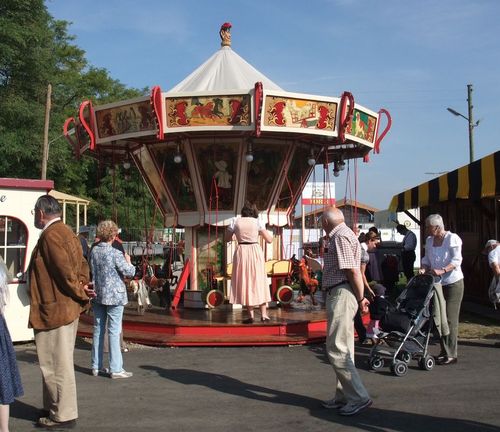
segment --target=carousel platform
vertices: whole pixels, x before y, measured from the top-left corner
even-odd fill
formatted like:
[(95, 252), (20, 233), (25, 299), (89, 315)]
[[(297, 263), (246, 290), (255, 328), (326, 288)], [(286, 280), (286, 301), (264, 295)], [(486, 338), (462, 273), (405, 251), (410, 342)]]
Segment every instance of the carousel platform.
[[(261, 346), (284, 345), (300, 345), (324, 342), (326, 335), (326, 313), (324, 309), (301, 303), (298, 307), (288, 306), (269, 308), (270, 322), (261, 322), (259, 312), (255, 312), (255, 324), (243, 324), (242, 320), (246, 318), (246, 312), (240, 309), (233, 309), (228, 305), (222, 305), (214, 309), (195, 309), (181, 308), (174, 310), (151, 306), (141, 316), (136, 309), (129, 305), (125, 309), (123, 321), (123, 334), (125, 341), (153, 346)], [(83, 314), (80, 319), (78, 334), (84, 337), (92, 337), (92, 324), (93, 318), (91, 314)]]

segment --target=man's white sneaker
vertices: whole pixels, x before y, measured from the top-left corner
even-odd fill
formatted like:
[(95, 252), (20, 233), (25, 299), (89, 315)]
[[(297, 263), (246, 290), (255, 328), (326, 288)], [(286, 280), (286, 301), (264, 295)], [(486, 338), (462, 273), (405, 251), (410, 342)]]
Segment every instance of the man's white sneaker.
[(334, 397), (333, 399), (322, 401), (321, 404), (324, 408), (329, 409), (338, 409), (343, 407), (347, 404), (345, 402), (337, 401)]
[(96, 377), (100, 375), (107, 375), (109, 374), (109, 370), (106, 368), (104, 368), (100, 370), (96, 369), (92, 369), (92, 374), (95, 378)]
[(361, 402), (349, 402), (343, 407), (338, 410), (338, 414), (345, 416), (350, 416), (354, 415), (363, 410), (371, 406), (372, 405), (372, 401), (373, 400), (369, 399), (368, 400)]
[(122, 372), (115, 373), (111, 373), (111, 378), (114, 379), (129, 378), (133, 376), (133, 374), (132, 372), (128, 372), (124, 370), (120, 371)]

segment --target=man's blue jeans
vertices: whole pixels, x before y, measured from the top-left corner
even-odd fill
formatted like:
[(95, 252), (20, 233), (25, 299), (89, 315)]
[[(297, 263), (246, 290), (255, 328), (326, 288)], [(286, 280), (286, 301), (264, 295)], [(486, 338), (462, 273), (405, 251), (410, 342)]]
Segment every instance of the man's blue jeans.
[(103, 355), (105, 330), (107, 324), (109, 341), (109, 368), (111, 373), (120, 373), (123, 369), (123, 362), (120, 343), (120, 335), (122, 328), (122, 321), (124, 305), (105, 305), (93, 303), (94, 324), (93, 333), (92, 358), (92, 369), (103, 370)]

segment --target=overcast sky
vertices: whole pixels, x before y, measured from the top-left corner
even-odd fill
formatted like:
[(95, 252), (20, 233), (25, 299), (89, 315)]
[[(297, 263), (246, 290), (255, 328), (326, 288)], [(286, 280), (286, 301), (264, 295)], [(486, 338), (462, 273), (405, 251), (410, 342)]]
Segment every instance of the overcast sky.
[[(474, 129), (475, 159), (483, 157), (500, 149), (500, 1), (496, 0), (374, 0), (238, 1), (88, 0), (84, 2), (73, 0), (45, 0), (52, 17), (72, 22), (68, 32), (76, 36), (75, 43), (85, 51), (90, 64), (107, 69), (112, 77), (131, 87), (141, 88), (159, 85), (165, 91), (174, 86), (219, 49), (218, 27), (225, 21), (232, 22), (232, 49), (286, 91), (338, 97), (345, 91), (350, 91), (358, 103), (374, 111), (384, 108), (391, 112), (393, 127), (381, 145), (381, 154), (370, 156), (370, 163), (358, 162), (358, 177), (355, 183), (353, 163), (349, 180), (344, 172), (336, 185), (336, 199), (354, 199), (357, 182), (357, 199), (366, 204), (381, 209), (387, 208), (393, 195), (470, 162), (467, 119), (451, 115), (445, 108), (451, 107), (467, 117), (467, 84), (473, 84), (473, 117), (481, 123)], [(319, 169), (315, 179), (322, 182), (323, 174)]]

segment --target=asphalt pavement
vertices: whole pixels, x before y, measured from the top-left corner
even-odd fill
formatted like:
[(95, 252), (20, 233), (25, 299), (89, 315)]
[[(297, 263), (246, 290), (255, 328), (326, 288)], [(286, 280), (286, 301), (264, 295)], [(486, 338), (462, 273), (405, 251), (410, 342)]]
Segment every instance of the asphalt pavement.
[[(362, 378), (374, 401), (372, 408), (352, 417), (342, 417), (334, 410), (322, 409), (320, 402), (333, 396), (334, 374), (325, 356), (324, 344), (286, 347), (156, 348), (134, 346), (124, 356), (125, 368), (135, 374), (132, 378), (119, 380), (92, 376), (90, 372), (90, 343), (79, 338), (74, 356), (80, 410), (76, 430), (87, 431), (166, 431), (227, 432), (267, 431), (308, 432), (320, 431), (475, 432), (500, 431), (499, 401), (498, 392), (500, 381), (499, 363), (500, 351), (493, 340), (460, 341), (459, 360), (456, 365), (436, 366), (432, 371), (421, 371), (413, 360), (405, 377), (394, 377), (387, 367), (378, 372), (369, 371), (367, 365), (368, 348), (357, 347), (357, 364)], [(33, 425), (41, 405), (41, 377), (34, 344), (16, 346), (17, 357), (26, 394), (11, 406), (10, 432), (38, 430)], [(436, 354), (439, 350), (437, 345), (432, 345), (431, 352)]]

